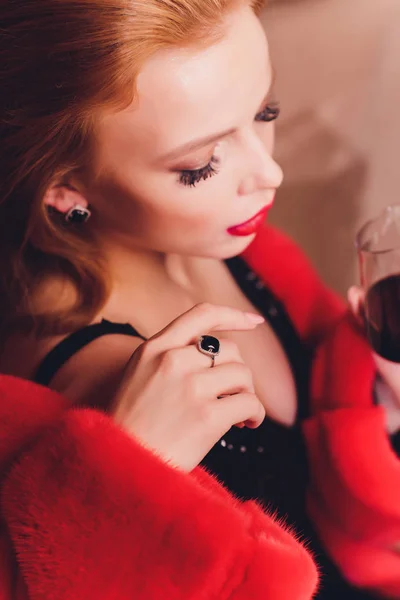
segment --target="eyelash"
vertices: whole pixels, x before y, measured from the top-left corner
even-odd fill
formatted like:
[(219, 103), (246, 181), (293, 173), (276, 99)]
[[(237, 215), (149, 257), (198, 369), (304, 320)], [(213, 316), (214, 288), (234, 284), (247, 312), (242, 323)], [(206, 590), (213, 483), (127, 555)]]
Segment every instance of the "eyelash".
[(180, 172), (179, 182), (183, 185), (193, 187), (202, 180), (206, 180), (219, 172), (217, 168), (219, 162), (216, 157), (212, 156), (208, 164), (203, 167), (199, 169), (193, 170), (184, 170)]
[(255, 116), (255, 122), (271, 122), (275, 120), (279, 117), (280, 113), (280, 107), (278, 103), (272, 103), (267, 105), (264, 109)]
[[(208, 164), (199, 169), (191, 170), (184, 170), (180, 172), (179, 179), (179, 183), (186, 186), (193, 187), (202, 180), (206, 180), (218, 173), (218, 166), (219, 162), (216, 157), (212, 156)], [(261, 112), (257, 113), (254, 120), (257, 122), (271, 122), (279, 118), (280, 110), (279, 104), (275, 103), (266, 106)]]

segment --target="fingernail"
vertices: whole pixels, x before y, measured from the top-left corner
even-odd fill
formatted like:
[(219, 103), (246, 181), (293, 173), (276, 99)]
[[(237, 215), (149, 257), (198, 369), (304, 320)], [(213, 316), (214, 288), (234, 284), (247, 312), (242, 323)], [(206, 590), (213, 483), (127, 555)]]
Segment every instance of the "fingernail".
[(250, 321), (254, 323), (260, 324), (264, 322), (266, 320), (261, 315), (254, 313), (246, 312), (245, 314)]

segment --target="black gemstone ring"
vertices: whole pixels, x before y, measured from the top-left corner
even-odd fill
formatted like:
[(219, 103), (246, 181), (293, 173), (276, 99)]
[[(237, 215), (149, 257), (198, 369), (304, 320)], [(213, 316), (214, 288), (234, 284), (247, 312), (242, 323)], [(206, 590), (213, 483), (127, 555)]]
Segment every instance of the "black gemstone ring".
[(220, 352), (220, 343), (218, 339), (214, 336), (204, 335), (199, 338), (197, 345), (197, 349), (202, 353), (209, 356), (212, 361), (211, 367), (214, 367), (215, 360), (215, 356), (217, 356)]

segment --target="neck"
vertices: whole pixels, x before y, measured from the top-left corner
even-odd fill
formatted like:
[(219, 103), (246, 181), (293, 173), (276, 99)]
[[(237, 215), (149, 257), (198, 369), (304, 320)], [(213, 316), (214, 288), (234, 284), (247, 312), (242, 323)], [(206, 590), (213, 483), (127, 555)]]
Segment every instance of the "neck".
[(201, 259), (174, 254), (165, 253), (148, 250), (119, 247), (114, 247), (105, 252), (107, 262), (114, 288), (128, 292), (130, 287), (136, 290), (140, 287), (154, 287), (154, 285), (167, 285), (174, 284), (186, 289), (191, 287), (194, 273), (194, 267)]
[(153, 314), (158, 311), (161, 307), (165, 310), (171, 309), (171, 318), (175, 318), (175, 310), (176, 302), (188, 309), (196, 302), (196, 290), (200, 286), (196, 283), (204, 265), (204, 259), (138, 249), (114, 247), (105, 252), (112, 283), (112, 290), (111, 295), (101, 315), (111, 320), (130, 319), (135, 312)]

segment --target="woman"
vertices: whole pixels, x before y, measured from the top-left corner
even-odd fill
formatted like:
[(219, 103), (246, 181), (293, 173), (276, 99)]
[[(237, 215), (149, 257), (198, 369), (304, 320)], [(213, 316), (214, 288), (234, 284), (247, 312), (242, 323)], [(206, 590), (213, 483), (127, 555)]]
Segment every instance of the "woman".
[[(261, 227), (283, 175), (272, 157), (273, 121), (280, 113), (271, 96), (272, 74), (266, 38), (256, 16), (260, 4), (225, 0), (100, 0), (94, 2), (43, 0), (37, 6), (25, 1), (2, 6), (1, 84), (8, 91), (1, 100), (1, 153), (2, 201), (0, 207), (2, 251), (1, 315), (4, 340), (1, 371), (49, 386), (67, 399), (35, 390), (35, 398), (2, 403), (6, 426), (3, 495), (4, 528), (12, 542), (5, 546), (17, 574), (8, 584), (27, 586), (28, 597), (49, 598), (311, 598), (315, 585), (315, 569), (301, 545), (251, 502), (257, 499), (293, 528), (295, 535), (311, 544), (323, 574), (319, 598), (364, 596), (349, 588), (323, 552), (305, 512), (308, 468), (301, 429), (303, 422), (311, 468), (310, 506), (321, 537), (338, 565), (348, 544), (346, 522), (327, 535), (324, 519), (333, 526), (336, 507), (326, 502), (320, 473), (328, 470), (330, 454), (324, 460), (319, 435), (341, 411), (317, 403), (337, 391), (342, 402), (353, 374), (341, 385), (325, 385), (325, 369), (338, 360), (338, 352), (324, 358), (347, 335), (366, 369), (366, 393), (373, 412), (371, 389), (375, 374), (372, 359), (338, 299), (323, 287), (296, 248), (278, 232)], [(388, 572), (368, 580), (369, 569), (350, 570), (345, 574), (358, 584), (387, 594)], [(237, 502), (200, 468), (199, 463), (245, 503)], [(307, 401), (311, 368), (314, 405)], [(391, 553), (391, 539), (385, 539), (384, 550)], [(344, 532), (345, 542), (331, 545)], [(333, 468), (327, 480), (335, 485)]]

